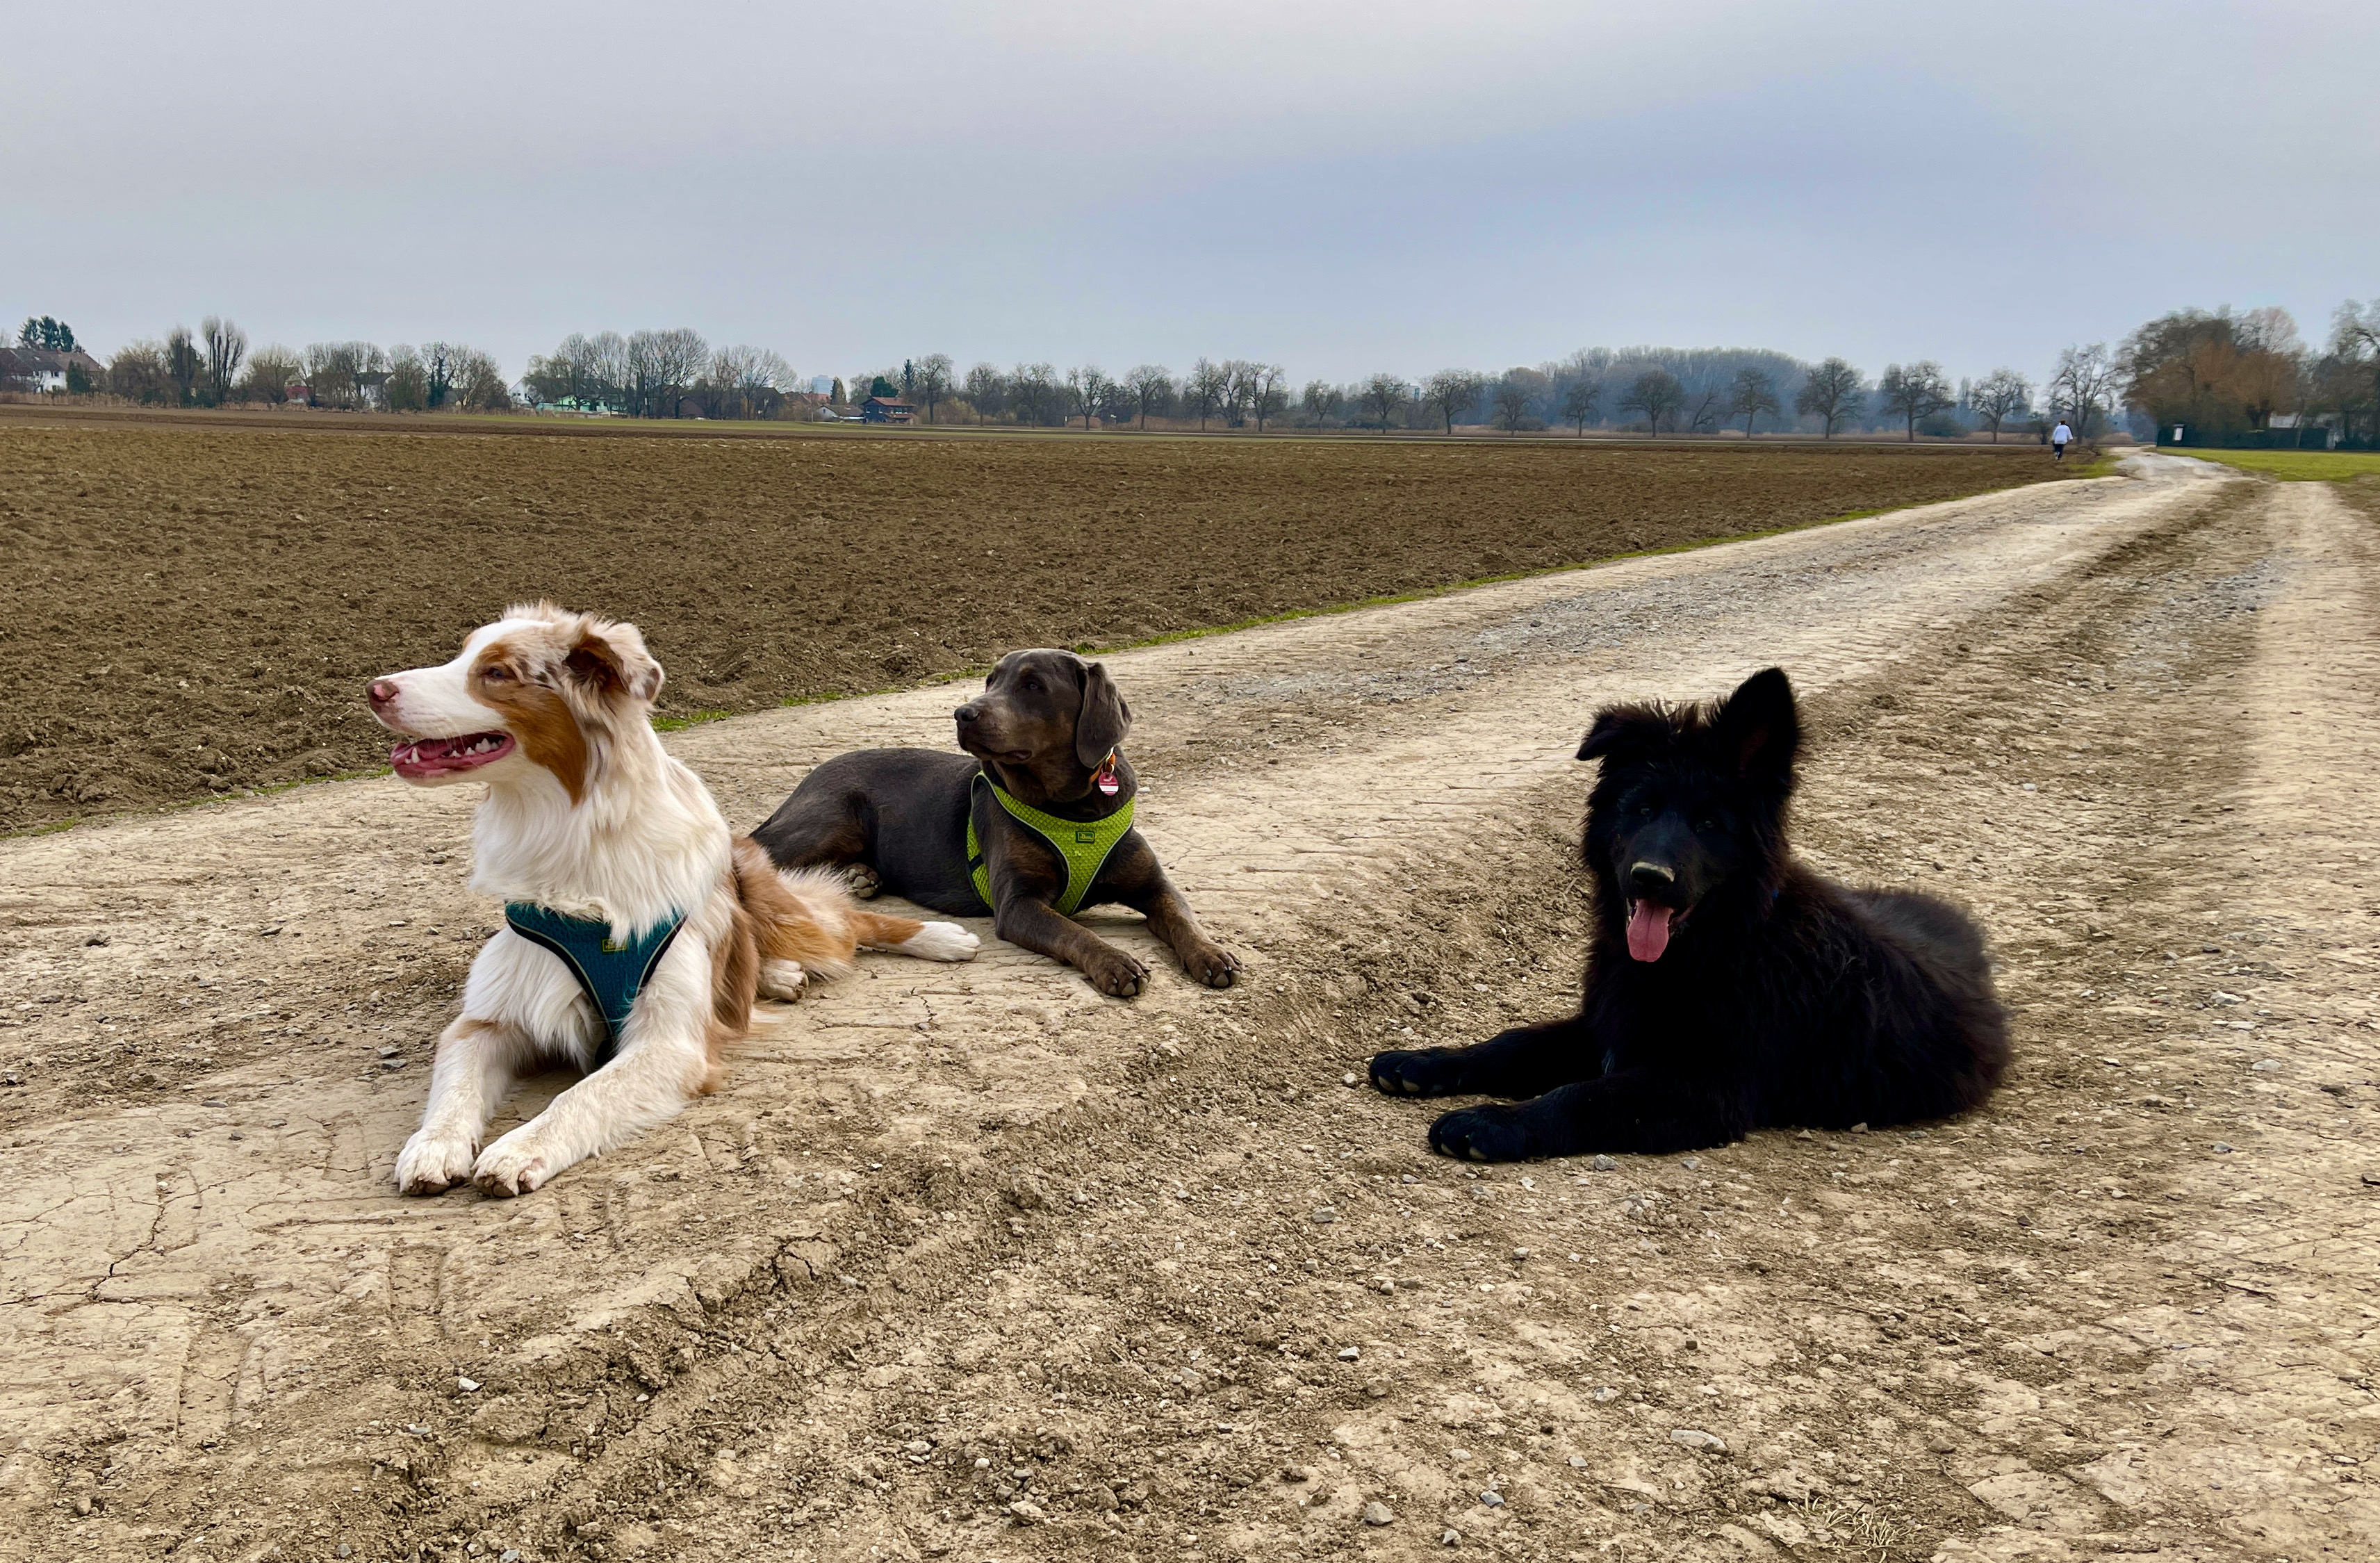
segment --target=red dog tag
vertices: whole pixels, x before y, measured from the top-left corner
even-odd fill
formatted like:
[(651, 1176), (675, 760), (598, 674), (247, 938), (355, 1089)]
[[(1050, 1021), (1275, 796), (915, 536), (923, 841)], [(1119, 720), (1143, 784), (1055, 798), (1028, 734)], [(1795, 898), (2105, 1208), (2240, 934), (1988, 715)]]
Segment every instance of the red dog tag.
[(1112, 751), (1102, 763), (1095, 777), (1096, 784), (1102, 794), (1112, 797), (1121, 791), (1121, 782), (1116, 772), (1116, 757)]

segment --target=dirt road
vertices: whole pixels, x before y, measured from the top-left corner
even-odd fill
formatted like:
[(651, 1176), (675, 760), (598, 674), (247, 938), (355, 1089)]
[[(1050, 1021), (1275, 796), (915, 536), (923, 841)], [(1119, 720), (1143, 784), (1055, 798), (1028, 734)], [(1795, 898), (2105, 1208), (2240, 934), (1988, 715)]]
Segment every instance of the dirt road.
[[(1250, 980), (1219, 996), (1166, 975), (1131, 1006), (1000, 945), (972, 968), (874, 961), (756, 1036), (718, 1097), (528, 1200), (398, 1202), (386, 1177), (424, 1088), (427, 1049), (492, 910), (463, 895), (468, 799), (371, 781), (0, 844), (7, 1192), (0, 1226), (0, 1557), (570, 1558), (1998, 1557), (2347, 1558), (2380, 1548), (2373, 1351), (2375, 824), (2380, 558), (2371, 523), (2316, 484), (2278, 487), (2149, 457), (2140, 477), (2023, 491), (1121, 656), (1151, 837)], [(1799, 842), (1833, 871), (1957, 893), (1985, 917), (2017, 1017), (2018, 1069), (1990, 1111), (1904, 1133), (1773, 1134), (1701, 1156), (1476, 1169), (1425, 1154), (1427, 1108), (1344, 1084), (1382, 1043), (1469, 1039), (1559, 1006), (1574, 984), (1583, 906), (1570, 860), (1583, 775), (1568, 757), (1592, 707), (1617, 695), (1714, 693), (1769, 661), (1791, 671), (1812, 717)], [(948, 693), (929, 691), (739, 718), (671, 740), (747, 823), (822, 756), (866, 742), (941, 742)]]

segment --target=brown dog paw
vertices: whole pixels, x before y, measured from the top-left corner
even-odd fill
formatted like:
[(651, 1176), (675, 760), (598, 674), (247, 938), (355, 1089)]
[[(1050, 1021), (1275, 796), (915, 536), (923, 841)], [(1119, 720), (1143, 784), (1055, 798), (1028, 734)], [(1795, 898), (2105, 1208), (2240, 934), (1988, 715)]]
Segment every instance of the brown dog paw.
[(1209, 944), (1194, 950), (1183, 957), (1184, 969), (1192, 978), (1212, 988), (1227, 988), (1233, 986), (1242, 968), (1238, 958), (1220, 946)]
[(1138, 996), (1145, 989), (1149, 969), (1134, 957), (1113, 950), (1104, 950), (1081, 966), (1085, 975), (1095, 988), (1106, 995), (1127, 999)]

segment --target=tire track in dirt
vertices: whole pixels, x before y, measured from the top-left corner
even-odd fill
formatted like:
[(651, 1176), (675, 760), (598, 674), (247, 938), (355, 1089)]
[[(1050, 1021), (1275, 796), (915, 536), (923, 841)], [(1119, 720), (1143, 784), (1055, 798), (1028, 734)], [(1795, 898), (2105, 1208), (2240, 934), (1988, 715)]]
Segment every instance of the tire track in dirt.
[[(215, 815), (11, 844), (9, 911), (45, 921), (45, 939), (13, 958), (23, 987), (76, 985), (77, 1013), (174, 1014), (193, 964), (220, 967), (228, 994), (189, 1024), (241, 1061), (166, 1107), (98, 1099), (117, 1061), (103, 1030), (42, 1053), (11, 1148), (27, 1170), (6, 1234), (9, 1483), (47, 1511), (100, 1494), (98, 1538), (351, 1535), (374, 1550), (508, 1517), (541, 1548), (633, 1554), (647, 1520), (615, 1518), (694, 1468), (727, 1493), (759, 1480), (695, 1426), (705, 1400), (795, 1377), (810, 1391), (927, 1315), (901, 1288), (968, 1278), (1020, 1242), (1093, 1242), (1100, 1219), (1144, 1249), (1157, 1190), (1069, 1198), (1046, 1183), (1090, 1154), (1191, 1168), (1205, 1152), (1180, 1131), (1214, 1112), (1175, 1072), (1184, 1058), (1220, 1073), (1252, 1143), (1216, 1150), (1198, 1187), (1228, 1203), (1232, 1170), (1301, 1157), (1266, 1135), (1272, 1118), (1298, 1121), (1444, 1193), (1488, 1184), (1419, 1159), (1412, 1115), (1334, 1090), (1311, 1101), (1317, 1056), (1353, 1058), (1392, 1027), (1454, 1036), (1549, 1005), (1572, 978), (1560, 900), (1494, 923), (1513, 885), (1557, 884), (1576, 791), (1565, 757), (1589, 706), (1616, 693), (1707, 691), (1771, 659), (1822, 693), (1889, 685), (1911, 654), (1972, 624), (2023, 623), (2022, 597), (2204, 505), (2179, 485), (2096, 485), (1995, 500), (1118, 658), (1143, 720), (1155, 837), (1209, 917), (1258, 957), (1251, 989), (1221, 999), (1167, 984), (1129, 1012), (1015, 954), (929, 979), (880, 964), (755, 1039), (728, 1091), (649, 1139), (518, 1206), (399, 1206), (378, 1192), (419, 1087), (367, 1053), (368, 1084), (323, 1066), (358, 1044), (290, 1056), (286, 1033), (382, 1026), (417, 1050), (452, 994), (453, 935), (474, 918), (456, 889), (463, 810), (379, 782), (323, 789)], [(853, 744), (926, 739), (947, 697), (935, 691), (719, 725), (677, 741), (738, 818), (753, 818), (811, 761)], [(870, 1437), (868, 1401), (901, 1399), (898, 1372), (838, 1408), (817, 1449), (783, 1448), (808, 1485)], [(114, 1211), (183, 1210), (190, 1238), (163, 1249)], [(1432, 928), (1427, 894), (1453, 865), (1467, 909)], [(1452, 979), (1470, 958), (1499, 977), (1487, 997)], [(1356, 1483), (1293, 1518), (1334, 1523)], [(1169, 1258), (1141, 1253), (1134, 1274), (1162, 1290)], [(252, 1486), (237, 1499), (204, 1496), (228, 1470)], [(1042, 1300), (1012, 1271), (1007, 1301), (1038, 1311)], [(206, 1334), (249, 1343), (233, 1371)], [(1113, 1536), (1093, 1519), (1059, 1549)], [(307, 1517), (279, 1511), (275, 1493), (305, 1496)], [(237, 1373), (226, 1401), (191, 1394)]]

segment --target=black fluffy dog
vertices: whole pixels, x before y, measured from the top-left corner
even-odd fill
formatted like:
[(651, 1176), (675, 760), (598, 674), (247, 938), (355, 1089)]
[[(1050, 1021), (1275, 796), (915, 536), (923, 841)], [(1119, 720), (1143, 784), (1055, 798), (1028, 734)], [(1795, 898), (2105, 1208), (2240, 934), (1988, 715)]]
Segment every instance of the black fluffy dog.
[(1844, 888), (1795, 862), (1784, 836), (1800, 731), (1793, 694), (1784, 672), (1769, 668), (1715, 706), (1627, 705), (1601, 711), (1578, 753), (1601, 764), (1588, 804), (1584, 845), (1597, 917), (1578, 1015), (1513, 1029), (1473, 1048), (1381, 1052), (1371, 1061), (1371, 1082), (1383, 1092), (1427, 1096), (1476, 1093), (1526, 1100), (1447, 1112), (1431, 1128), (1433, 1149), (1487, 1162), (1595, 1152), (1663, 1153), (1726, 1145), (1760, 1127), (1878, 1125), (1947, 1116), (1984, 1102), (2004, 1072), (2009, 1047), (1980, 930), (1958, 907), (1921, 893)]

